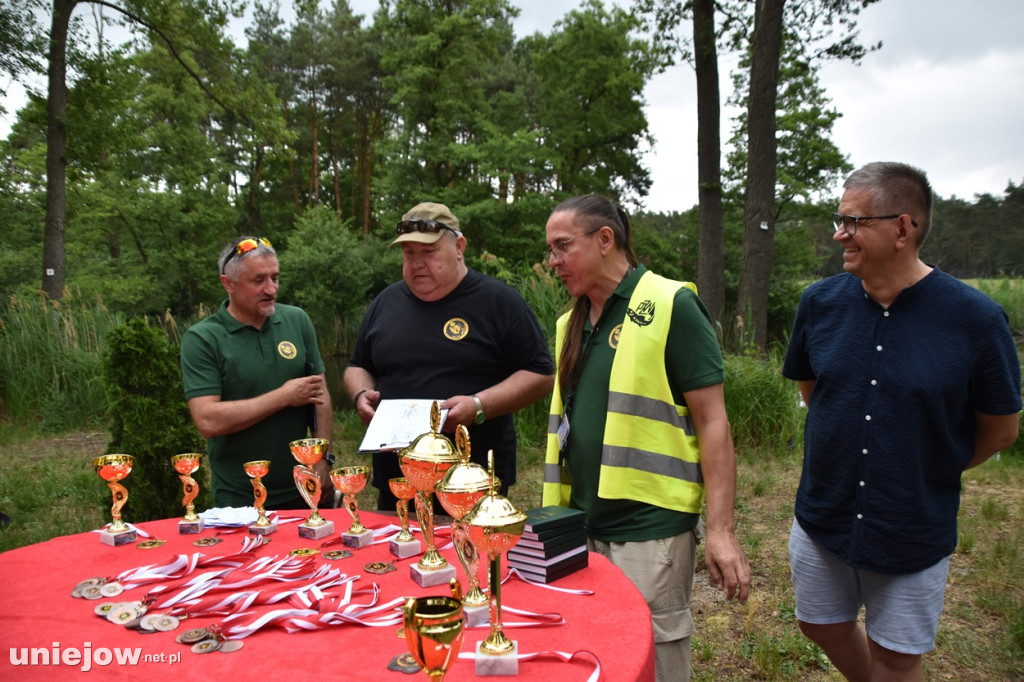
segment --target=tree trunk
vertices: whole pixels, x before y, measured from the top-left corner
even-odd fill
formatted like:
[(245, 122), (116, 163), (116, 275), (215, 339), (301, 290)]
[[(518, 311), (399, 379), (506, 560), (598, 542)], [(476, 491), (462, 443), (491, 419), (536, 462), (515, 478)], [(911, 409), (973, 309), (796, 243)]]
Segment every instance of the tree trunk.
[(697, 82), (699, 242), (697, 283), (700, 295), (714, 322), (721, 323), (724, 309), (725, 285), (724, 238), (721, 173), (720, 104), (719, 79), (714, 21), (714, 0), (695, 0), (693, 4), (693, 22), (694, 52)]
[(768, 298), (774, 252), (776, 161), (776, 107), (783, 20), (784, 0), (758, 0), (755, 13), (748, 112), (748, 159), (743, 248), (737, 314), (744, 319), (740, 341), (745, 345), (752, 344), (763, 351), (767, 343), (767, 320)]
[(66, 48), (70, 15), (79, 0), (54, 0), (53, 5), (48, 62), (47, 139), (46, 165), (47, 181), (46, 213), (43, 240), (43, 266), (42, 289), (52, 299), (57, 300), (62, 297), (65, 279), (64, 249), (65, 245), (66, 195), (66, 162), (65, 153), (67, 140), (66, 117), (68, 94), (66, 82)]

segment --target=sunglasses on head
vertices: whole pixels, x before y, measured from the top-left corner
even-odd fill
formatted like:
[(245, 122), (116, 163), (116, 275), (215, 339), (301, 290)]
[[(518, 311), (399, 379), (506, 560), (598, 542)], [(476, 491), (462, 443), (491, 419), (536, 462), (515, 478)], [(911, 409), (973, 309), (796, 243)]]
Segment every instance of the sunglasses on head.
[(247, 238), (240, 241), (230, 252), (225, 260), (222, 269), (222, 275), (227, 264), (233, 257), (242, 255), (256, 249), (261, 245), (271, 249), (273, 248), (270, 241), (261, 237), (256, 238)]
[(444, 229), (450, 230), (457, 235), (461, 235), (459, 231), (442, 222), (430, 219), (426, 220), (411, 220), (401, 221), (397, 226), (397, 233), (400, 235), (408, 234), (412, 232), (438, 233)]

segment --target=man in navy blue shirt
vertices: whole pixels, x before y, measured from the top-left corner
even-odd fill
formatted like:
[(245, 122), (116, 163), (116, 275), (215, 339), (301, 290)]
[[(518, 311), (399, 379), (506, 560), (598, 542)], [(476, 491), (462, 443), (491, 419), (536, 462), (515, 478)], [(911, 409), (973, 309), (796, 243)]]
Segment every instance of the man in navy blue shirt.
[[(789, 547), (798, 621), (803, 633), (819, 645), (848, 680), (923, 680), (921, 656), (934, 648), (950, 557), (956, 546), (961, 474), (1016, 441), (1021, 405), (1020, 363), (1004, 311), (993, 300), (919, 259), (919, 250), (931, 226), (933, 193), (924, 172), (901, 163), (872, 163), (850, 174), (834, 222), (846, 272), (811, 285), (801, 299), (782, 374), (796, 381), (808, 407), (803, 467)], [(865, 629), (857, 623), (861, 607), (865, 608)]]

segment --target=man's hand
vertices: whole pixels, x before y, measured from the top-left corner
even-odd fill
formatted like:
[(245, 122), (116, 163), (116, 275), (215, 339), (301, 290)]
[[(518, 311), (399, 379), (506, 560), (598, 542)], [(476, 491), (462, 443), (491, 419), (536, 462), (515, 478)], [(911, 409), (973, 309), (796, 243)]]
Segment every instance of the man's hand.
[(361, 390), (355, 401), (354, 405), (363, 423), (368, 425), (372, 419), (375, 413), (380, 400), (380, 392), (372, 389)]
[(442, 409), (447, 409), (448, 411), (442, 430), (446, 432), (452, 432), (456, 430), (457, 426), (464, 425), (468, 427), (474, 424), (476, 417), (476, 404), (472, 396), (463, 396), (454, 396), (446, 400), (438, 406)]
[(727, 600), (736, 597), (741, 604), (745, 604), (748, 596), (751, 577), (751, 569), (743, 551), (733, 533), (728, 531), (714, 531), (708, 530), (705, 554), (705, 560), (711, 579), (717, 589), (726, 591)]
[(323, 404), (327, 389), (323, 375), (313, 375), (289, 380), (282, 385), (280, 389), (288, 406), (301, 406), (309, 404)]

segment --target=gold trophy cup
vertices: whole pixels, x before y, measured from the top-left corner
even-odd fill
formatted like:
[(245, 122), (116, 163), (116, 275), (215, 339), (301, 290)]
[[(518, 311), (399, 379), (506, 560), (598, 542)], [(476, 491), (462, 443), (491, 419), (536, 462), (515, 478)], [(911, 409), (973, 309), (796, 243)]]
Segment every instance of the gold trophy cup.
[(454, 597), (442, 596), (428, 596), (417, 598), (409, 598), (403, 608), (403, 632), (410, 651), (416, 662), (432, 681), (442, 681), (448, 670), (457, 660), (464, 632), (463, 606), (460, 600)]
[(343, 493), (343, 501), (353, 520), (349, 529), (341, 535), (343, 544), (350, 547), (360, 548), (372, 543), (374, 532), (361, 524), (356, 495), (364, 489), (370, 472), (370, 467), (364, 466), (351, 466), (334, 469), (330, 473), (335, 489)]
[(406, 558), (417, 554), (420, 550), (420, 544), (409, 530), (409, 520), (408, 501), (414, 499), (417, 489), (403, 477), (389, 478), (389, 487), (392, 493), (397, 497), (396, 510), (401, 526), (401, 531), (389, 541), (389, 551), (398, 558)]
[(199, 453), (185, 453), (171, 456), (172, 465), (183, 484), (184, 497), (182, 503), (186, 510), (185, 514), (178, 524), (179, 534), (199, 534), (204, 528), (204, 521), (195, 511), (194, 501), (199, 493), (199, 486), (192, 476), (200, 467), (203, 455)]
[(399, 452), (400, 467), (405, 477), (417, 490), (415, 498), (417, 517), (426, 542), (426, 549), (419, 562), (410, 567), (412, 579), (422, 588), (448, 583), (455, 575), (454, 569), (437, 550), (434, 541), (434, 518), (432, 497), (435, 485), (459, 459), (454, 447), (449, 439), (438, 433), (440, 422), (440, 409), (438, 401), (434, 401), (431, 407), (430, 421), (432, 430), (419, 436), (406, 448)]
[(111, 454), (93, 458), (92, 464), (96, 472), (108, 485), (112, 494), (112, 522), (100, 532), (100, 538), (103, 543), (112, 546), (118, 546), (136, 541), (137, 536), (136, 531), (128, 526), (122, 519), (121, 510), (128, 498), (127, 489), (119, 483), (130, 474), (134, 464), (134, 457), (126, 454)]
[(507, 638), (502, 631), (500, 594), (501, 580), (500, 562), (502, 554), (515, 545), (522, 534), (527, 517), (506, 498), (495, 492), (493, 450), (488, 455), (489, 471), (492, 481), (489, 491), (463, 519), (469, 527), (472, 543), (489, 557), (489, 578), (490, 632), (487, 638), (478, 644), (475, 661), (475, 671), (478, 676), (518, 675), (518, 647), (516, 642)]
[(267, 460), (246, 461), (243, 466), (246, 473), (252, 480), (252, 484), (254, 491), (254, 506), (258, 513), (258, 519), (248, 527), (248, 533), (255, 535), (269, 535), (277, 530), (276, 520), (270, 520), (266, 515), (264, 506), (267, 498), (266, 489), (262, 482), (262, 477), (269, 473), (271, 462)]
[(320, 480), (313, 467), (321, 461), (329, 446), (329, 440), (321, 438), (307, 438), (293, 441), (289, 444), (290, 451), (299, 464), (293, 468), (293, 477), (301, 495), (311, 509), (311, 515), (298, 526), (298, 535), (306, 539), (317, 540), (334, 533), (334, 523), (324, 518), (318, 511), (318, 506), (321, 490)]
[[(468, 430), (463, 424), (456, 428), (456, 445), (462, 461), (451, 468), (435, 486), (435, 492), (444, 509), (453, 517), (452, 536), (457, 556), (468, 579), (468, 589), (463, 599), (467, 624), (471, 627), (488, 622), (488, 597), (480, 587), (478, 578), (480, 553), (472, 542), (470, 531), (463, 519), (489, 491), (492, 479), (485, 468), (470, 461), (471, 451)], [(497, 487), (501, 482), (495, 481)]]

